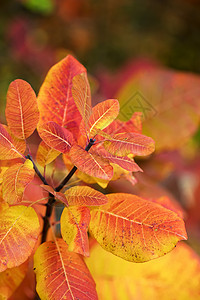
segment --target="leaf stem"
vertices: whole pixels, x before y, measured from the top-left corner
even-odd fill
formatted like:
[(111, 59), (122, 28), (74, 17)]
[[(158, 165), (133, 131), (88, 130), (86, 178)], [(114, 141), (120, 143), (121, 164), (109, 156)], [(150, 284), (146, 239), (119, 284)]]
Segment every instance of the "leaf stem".
[(32, 158), (32, 157), (29, 153), (28, 155), (24, 157), (27, 159), (28, 159), (33, 163), (34, 169), (39, 178), (40, 178), (45, 185), (49, 185), (48, 184), (46, 180), (42, 175), (36, 165)]

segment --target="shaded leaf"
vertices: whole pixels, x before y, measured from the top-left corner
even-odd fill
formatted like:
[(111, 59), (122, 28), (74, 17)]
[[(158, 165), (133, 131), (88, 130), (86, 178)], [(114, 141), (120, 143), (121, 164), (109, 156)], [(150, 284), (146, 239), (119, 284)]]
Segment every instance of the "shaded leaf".
[(144, 300), (155, 299), (170, 300), (168, 299), (184, 300), (188, 299), (193, 300), (199, 299), (200, 293), (200, 258), (189, 246), (182, 242), (180, 242), (175, 249), (166, 255), (155, 260), (142, 264), (132, 264), (103, 250), (97, 243), (91, 250), (90, 257), (86, 260), (87, 264), (96, 283), (99, 299), (104, 300), (108, 300), (112, 299), (121, 300), (140, 299)]
[(38, 128), (38, 132), (40, 136), (47, 145), (60, 152), (64, 153), (69, 152), (71, 145), (73, 142), (73, 136), (70, 131), (69, 131), (63, 127), (60, 126), (54, 122), (49, 122), (44, 124), (43, 124)]
[(71, 300), (75, 299), (88, 300), (94, 300), (98, 299), (95, 288), (95, 284), (86, 265), (85, 264), (81, 256), (75, 253), (68, 251), (68, 245), (61, 239), (59, 239), (54, 242), (46, 242), (39, 246), (35, 254), (34, 259), (34, 264), (36, 275), (37, 284), (36, 288), (40, 298), (48, 300), (52, 299), (57, 300), (64, 299)]
[(89, 118), (92, 112), (91, 103), (91, 97), (90, 86), (87, 78), (87, 74), (86, 73), (82, 73), (75, 76), (72, 81), (72, 95), (75, 103), (86, 125), (87, 125)]
[[(135, 163), (134, 159), (132, 159), (126, 156), (123, 157), (119, 156), (115, 156), (111, 154), (107, 151), (99, 144), (97, 144), (97, 147), (93, 147), (93, 149), (92, 150), (99, 155), (107, 159), (112, 163), (119, 165), (122, 168), (129, 171), (136, 172), (141, 171), (142, 173), (142, 169)], [(99, 146), (101, 147), (98, 147)]]
[(87, 186), (74, 186), (76, 187), (71, 187), (71, 188), (65, 191), (65, 195), (70, 206), (74, 205), (83, 206), (97, 206), (106, 204), (108, 201), (106, 196), (98, 191)]
[(133, 133), (120, 133), (113, 136), (112, 140), (107, 140), (104, 142), (104, 146), (107, 151), (116, 156), (126, 156), (127, 154), (131, 154), (141, 156), (145, 156), (151, 154), (155, 149), (155, 144), (152, 138), (146, 136), (141, 134)]
[(0, 212), (0, 272), (13, 267), (18, 266), (27, 260), (31, 254), (37, 241), (40, 231), (40, 227), (38, 217), (36, 213), (33, 208), (20, 205), (7, 208)]
[(89, 175), (99, 178), (109, 180), (112, 178), (113, 174), (113, 169), (111, 165), (109, 164), (108, 160), (105, 159), (96, 154), (93, 154), (84, 150), (84, 149), (77, 145), (73, 145), (70, 151), (70, 156), (73, 163), (80, 171), (84, 172)]
[(36, 158), (37, 162), (43, 167), (50, 163), (57, 158), (60, 153), (60, 152), (50, 147), (43, 141), (39, 144), (39, 146), (37, 151)]
[(89, 244), (87, 232), (90, 220), (90, 212), (89, 208), (83, 206), (79, 207), (75, 206), (77, 207), (69, 207), (64, 209), (62, 213), (60, 221), (61, 229), (61, 234), (65, 242), (69, 245), (68, 250), (77, 253), (81, 254), (85, 256), (89, 256)]
[(63, 203), (67, 206), (69, 205), (65, 195), (61, 192), (56, 192), (51, 186), (47, 185), (40, 185), (41, 187), (49, 193), (50, 193), (55, 196), (55, 198)]
[(11, 135), (10, 134), (8, 129), (7, 126), (0, 124), (0, 159), (4, 160), (7, 159), (12, 159), (16, 158), (21, 157), (24, 152), (26, 148), (26, 145), (24, 141), (19, 139), (15, 138)]
[(7, 95), (7, 101), (5, 115), (6, 113), (6, 119), (9, 127), (11, 131), (17, 138), (21, 139), (25, 139), (29, 137), (33, 133), (36, 128), (37, 124), (39, 120), (39, 113), (37, 105), (35, 93), (29, 83), (21, 79), (17, 79), (10, 84)]
[(15, 204), (21, 201), (22, 201), (23, 196), (25, 188), (33, 179), (34, 177), (35, 171), (34, 171), (32, 162), (30, 160), (26, 160), (24, 164), (20, 163), (14, 165), (7, 169), (7, 170), (3, 176), (2, 190), (3, 196), (4, 201), (8, 202), (10, 204)]
[(52, 67), (48, 73), (41, 88), (39, 92), (38, 99), (38, 105), (40, 113), (40, 123), (45, 123), (49, 121), (54, 121), (59, 125), (66, 128), (70, 128), (70, 131), (76, 136), (78, 133), (78, 126), (81, 120), (81, 116), (77, 108), (73, 99), (71, 90), (72, 86), (72, 78), (78, 74), (86, 72), (86, 69), (74, 58), (70, 54), (68, 56)]
[(116, 118), (119, 113), (119, 105), (118, 100), (110, 99), (97, 104), (92, 110), (92, 114), (89, 120), (89, 135), (91, 138), (95, 136), (98, 132), (99, 129), (102, 129), (101, 130), (105, 128)]
[(90, 231), (94, 237), (104, 249), (127, 260), (137, 262), (144, 262), (161, 256), (172, 250), (179, 240), (187, 239), (187, 236), (183, 220), (175, 213), (157, 204), (130, 194), (111, 194), (107, 195), (109, 203), (97, 209), (92, 209), (91, 214)]
[(14, 292), (21, 283), (25, 276), (28, 268), (28, 266), (27, 262), (24, 263), (20, 265), (20, 266), (5, 270), (5, 271), (0, 273), (0, 299), (8, 299)]

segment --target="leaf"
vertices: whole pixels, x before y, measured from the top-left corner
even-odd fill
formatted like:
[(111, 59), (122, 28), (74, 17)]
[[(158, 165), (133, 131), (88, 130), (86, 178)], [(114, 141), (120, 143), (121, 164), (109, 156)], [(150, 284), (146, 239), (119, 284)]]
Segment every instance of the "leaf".
[(0, 124), (0, 158), (1, 160), (18, 158), (19, 157), (21, 157), (24, 152), (26, 148), (26, 146), (25, 142), (17, 139), (10, 135), (8, 130), (7, 127), (7, 126)]
[(72, 81), (72, 95), (75, 103), (83, 119), (85, 124), (87, 125), (89, 118), (92, 112), (91, 103), (91, 97), (90, 86), (87, 78), (87, 74), (86, 73), (82, 73), (75, 76)]
[(104, 146), (107, 151), (116, 156), (125, 156), (129, 154), (131, 154), (141, 156), (145, 156), (151, 154), (155, 149), (155, 144), (152, 138), (146, 136), (141, 134), (133, 133), (121, 133), (114, 135), (112, 140), (107, 140), (104, 142)]
[(107, 100), (97, 104), (92, 110), (92, 114), (89, 120), (89, 136), (93, 138), (98, 132), (99, 129), (102, 129), (101, 130), (105, 128), (116, 118), (119, 113), (119, 105), (118, 100), (110, 99), (108, 100)]
[(122, 168), (129, 171), (136, 172), (141, 171), (142, 173), (142, 169), (136, 164), (134, 160), (126, 156), (125, 157), (115, 156), (111, 154), (107, 151), (99, 144), (98, 143), (96, 148), (95, 145), (92, 150), (97, 154), (107, 159), (112, 163), (119, 165)]
[(87, 186), (75, 186), (65, 191), (65, 195), (70, 206), (74, 205), (83, 206), (97, 206), (106, 204), (108, 202), (106, 196), (98, 191)]
[(81, 73), (86, 72), (86, 69), (74, 58), (70, 54), (68, 56), (52, 67), (48, 73), (42, 86), (39, 92), (38, 99), (38, 105), (40, 113), (40, 124), (50, 121), (56, 122), (59, 125), (66, 128), (69, 128), (76, 138), (78, 133), (78, 129), (81, 118), (80, 114), (73, 99), (71, 90), (72, 86), (72, 81), (73, 77)]
[(43, 141), (39, 144), (38, 150), (36, 155), (36, 159), (39, 164), (43, 167), (50, 163), (57, 158), (60, 153), (60, 152), (50, 147)]
[(84, 150), (84, 149), (77, 145), (73, 145), (70, 151), (70, 156), (73, 163), (80, 171), (85, 172), (85, 173), (98, 178), (109, 180), (112, 178), (113, 174), (113, 169), (112, 167), (107, 160), (95, 154), (92, 154)]
[(106, 250), (129, 261), (138, 262), (144, 262), (161, 256), (172, 250), (178, 241), (188, 238), (187, 237), (183, 220), (175, 213), (157, 204), (130, 194), (121, 194), (111, 194), (107, 195), (109, 203), (97, 209), (93, 209), (91, 213), (90, 232), (102, 247)]
[(8, 299), (14, 292), (21, 283), (23, 280), (26, 274), (28, 267), (28, 266), (27, 262), (24, 263), (20, 265), (20, 266), (5, 270), (5, 271), (0, 273), (0, 299)]
[(0, 209), (0, 273), (8, 268), (12, 268), (18, 266), (27, 260), (31, 254), (37, 241), (37, 239), (40, 233), (40, 227), (38, 217), (34, 209), (30, 207), (26, 207), (21, 205), (22, 206), (13, 206), (3, 210), (2, 212)]
[(46, 242), (39, 246), (35, 254), (34, 259), (34, 268), (35, 268), (37, 284), (36, 289), (41, 299), (52, 300), (52, 299), (57, 300), (63, 299), (72, 300), (76, 299), (87, 300), (96, 300), (98, 299), (95, 288), (95, 284), (86, 265), (85, 264), (81, 256), (75, 253), (68, 251), (68, 245), (61, 239), (59, 239), (54, 242)]
[(37, 124), (39, 120), (39, 113), (37, 105), (35, 93), (29, 83), (21, 79), (17, 79), (10, 84), (7, 95), (7, 101), (5, 113), (8, 126), (13, 134), (20, 139), (25, 139), (29, 137), (33, 133), (36, 128)]
[(85, 256), (89, 256), (89, 244), (87, 232), (90, 220), (90, 212), (89, 208), (82, 206), (78, 207), (73, 206), (75, 207), (68, 207), (63, 210), (60, 221), (61, 227), (61, 234), (65, 242), (69, 245), (68, 250), (77, 253), (81, 254)]
[(86, 262), (96, 283), (99, 299), (104, 300), (116, 299), (117, 300), (124, 299), (122, 300), (140, 299), (144, 300), (155, 299), (170, 300), (168, 299), (185, 300), (189, 299), (194, 300), (199, 299), (200, 291), (200, 258), (189, 246), (182, 242), (180, 242), (175, 249), (166, 255), (158, 259), (142, 264), (132, 264), (129, 262), (121, 259), (104, 250), (97, 244), (91, 249), (90, 258), (87, 259)]
[(60, 152), (64, 153), (69, 152), (71, 146), (73, 142), (73, 136), (70, 131), (69, 131), (63, 127), (60, 126), (54, 122), (49, 122), (44, 124), (43, 124), (38, 128), (38, 132), (40, 136), (47, 145)]
[(3, 199), (10, 204), (15, 204), (21, 202), (23, 197), (24, 191), (27, 185), (33, 180), (35, 172), (33, 168), (33, 164), (30, 160), (26, 160), (24, 164), (20, 163), (16, 164), (12, 166), (7, 170), (3, 176), (2, 190), (3, 194)]
[(55, 196), (55, 198), (63, 203), (67, 206), (69, 206), (68, 202), (65, 195), (61, 192), (56, 192), (52, 187), (48, 185), (42, 185), (44, 184), (40, 185), (41, 187), (49, 193), (50, 193)]

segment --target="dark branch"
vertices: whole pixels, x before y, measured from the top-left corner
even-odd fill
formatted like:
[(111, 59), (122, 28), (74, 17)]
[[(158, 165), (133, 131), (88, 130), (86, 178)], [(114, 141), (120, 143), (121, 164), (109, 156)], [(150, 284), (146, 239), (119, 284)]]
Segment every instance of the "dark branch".
[(46, 180), (42, 174), (41, 174), (32, 158), (32, 157), (29, 153), (28, 155), (24, 157), (27, 159), (28, 159), (33, 163), (34, 169), (39, 178), (40, 178), (45, 185), (49, 185), (48, 184)]

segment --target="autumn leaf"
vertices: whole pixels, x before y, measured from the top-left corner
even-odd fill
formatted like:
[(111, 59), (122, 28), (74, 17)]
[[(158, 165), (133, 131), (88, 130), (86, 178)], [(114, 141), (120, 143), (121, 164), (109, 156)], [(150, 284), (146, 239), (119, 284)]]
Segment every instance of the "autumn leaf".
[(89, 228), (91, 233), (103, 248), (108, 251), (127, 260), (135, 262), (144, 262), (161, 256), (172, 250), (174, 248), (178, 241), (187, 239), (187, 236), (183, 220), (175, 213), (157, 204), (130, 194), (117, 193), (107, 195), (109, 203), (104, 206), (91, 210), (91, 220)]
[(72, 299), (91, 300), (96, 300), (98, 299), (95, 288), (95, 284), (86, 265), (85, 264), (81, 256), (75, 253), (68, 251), (68, 246), (62, 239), (58, 239), (54, 242), (46, 242), (39, 246), (35, 254), (34, 259), (34, 267), (36, 274), (37, 285), (36, 288), (40, 298), (48, 300), (52, 299), (56, 300), (65, 299), (74, 300)]
[(164, 256), (148, 262), (139, 264), (133, 264), (109, 253), (109, 252), (103, 250), (97, 243), (92, 247), (90, 255), (86, 262), (97, 285), (97, 291), (100, 300), (108, 300), (112, 299), (121, 300), (140, 299), (144, 300), (155, 299), (169, 300), (170, 299), (184, 300), (188, 299), (193, 300), (199, 299), (200, 293), (200, 258), (189, 246), (182, 242), (180, 242), (175, 249)]
[(96, 154), (93, 154), (86, 151), (84, 149), (77, 145), (73, 145), (70, 151), (70, 156), (73, 163), (80, 171), (85, 172), (85, 173), (98, 178), (109, 180), (112, 178), (113, 174), (113, 169), (111, 165), (109, 164), (108, 160), (105, 159)]
[(40, 185), (44, 190), (51, 194), (58, 200), (63, 203), (67, 206), (69, 205), (65, 195), (61, 192), (56, 192), (52, 187), (48, 185), (42, 185), (44, 184)]
[(71, 90), (72, 86), (72, 81), (73, 77), (79, 74), (86, 72), (86, 69), (74, 58), (70, 54), (68, 56), (52, 67), (48, 73), (41, 88), (39, 92), (38, 99), (38, 105), (40, 113), (40, 123), (46, 123), (52, 121), (65, 128), (70, 128), (70, 130), (74, 135), (76, 137), (78, 133), (78, 129), (81, 118), (80, 114), (73, 99)]
[(8, 129), (7, 126), (0, 124), (0, 159), (4, 160), (8, 159), (12, 159), (16, 158), (21, 157), (24, 152), (26, 148), (26, 146), (25, 142), (14, 137), (10, 134)]
[(155, 149), (155, 144), (152, 138), (146, 136), (141, 134), (133, 133), (120, 133), (113, 136), (112, 140), (107, 140), (104, 142), (104, 146), (107, 151), (116, 156), (125, 156), (129, 154), (131, 154), (139, 156), (145, 156), (151, 154)]
[(40, 142), (37, 152), (36, 157), (37, 162), (43, 167), (50, 163), (57, 158), (60, 153), (60, 152), (50, 147), (43, 141)]
[(14, 268), (8, 269), (0, 273), (0, 299), (8, 299), (14, 292), (21, 283), (23, 280), (25, 276), (28, 269), (28, 261), (19, 266)]
[(89, 256), (89, 244), (87, 232), (89, 223), (90, 221), (90, 209), (84, 206), (75, 206), (73, 207), (68, 207), (63, 210), (60, 221), (61, 229), (61, 234), (63, 238), (64, 241), (69, 245), (68, 250), (77, 253), (81, 254), (85, 256)]
[(106, 196), (98, 191), (90, 187), (86, 186), (75, 186), (65, 191), (65, 195), (69, 205), (71, 206), (75, 205), (82, 206), (97, 206), (106, 204), (108, 201)]
[(47, 145), (60, 152), (64, 153), (69, 152), (70, 149), (73, 142), (73, 137), (72, 133), (68, 130), (66, 128), (62, 127), (54, 122), (49, 122), (44, 124), (43, 124), (38, 128), (38, 132), (40, 136)]
[(87, 125), (89, 118), (92, 112), (91, 103), (91, 97), (90, 86), (87, 78), (87, 74), (86, 73), (82, 73), (73, 77), (72, 84), (72, 95), (75, 103), (82, 117), (85, 124)]
[(24, 164), (20, 163), (14, 165), (7, 169), (4, 175), (3, 176), (2, 191), (3, 195), (3, 199), (10, 204), (15, 204), (22, 201), (24, 191), (27, 185), (33, 180), (35, 172), (33, 168), (33, 164), (30, 160), (26, 160)]
[(29, 83), (21, 79), (17, 79), (10, 84), (7, 95), (7, 101), (5, 115), (6, 113), (6, 119), (9, 127), (11, 131), (17, 138), (21, 139), (25, 139), (29, 137), (33, 133), (36, 128), (37, 124), (39, 120), (39, 113), (37, 105), (35, 93)]
[(1, 211), (0, 209), (0, 272), (2, 272), (8, 268), (12, 268), (18, 266), (26, 261), (31, 254), (33, 250), (40, 232), (40, 227), (38, 218), (36, 213), (33, 208), (20, 205), (5, 208)]
[(118, 101), (113, 99), (109, 99), (98, 104), (92, 109), (92, 115), (90, 116), (89, 123), (89, 136), (92, 138), (97, 134), (99, 129), (101, 129), (101, 130), (105, 128), (118, 116), (119, 112), (119, 105)]

